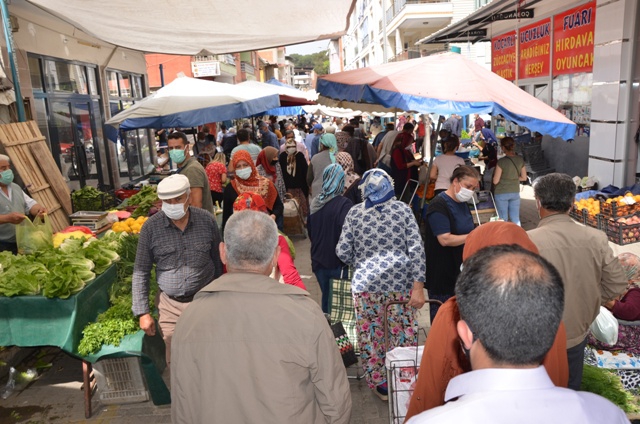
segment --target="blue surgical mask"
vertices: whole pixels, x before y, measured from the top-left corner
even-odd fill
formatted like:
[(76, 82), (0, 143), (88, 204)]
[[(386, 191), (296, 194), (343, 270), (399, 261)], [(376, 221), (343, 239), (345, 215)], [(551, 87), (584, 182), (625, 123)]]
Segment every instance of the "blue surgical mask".
[(183, 150), (174, 149), (169, 151), (169, 155), (172, 161), (176, 164), (180, 164), (185, 161), (185, 151)]
[(14, 178), (14, 175), (11, 169), (7, 169), (7, 170), (0, 172), (0, 183), (4, 185), (8, 185), (12, 183)]

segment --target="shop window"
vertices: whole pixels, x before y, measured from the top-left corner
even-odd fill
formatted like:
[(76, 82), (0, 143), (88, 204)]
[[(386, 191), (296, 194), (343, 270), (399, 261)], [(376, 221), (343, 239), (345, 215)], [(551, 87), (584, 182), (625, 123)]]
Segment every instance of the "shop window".
[[(141, 177), (152, 168), (152, 157), (150, 143), (149, 131), (145, 129), (140, 129), (125, 132), (119, 131), (116, 144), (118, 170), (121, 177), (131, 180)], [(130, 107), (137, 101), (144, 97), (142, 76), (114, 71), (107, 71), (107, 77), (109, 92), (109, 109), (112, 117), (121, 111)]]
[(30, 75), (33, 93), (41, 93), (44, 91), (44, 87), (42, 75), (41, 62), (39, 58), (31, 56), (29, 56), (28, 59)]
[(560, 75), (553, 78), (552, 102), (551, 106), (562, 113), (578, 125), (577, 135), (589, 136), (590, 132), (591, 103), (592, 95), (593, 73), (580, 73), (574, 74)]
[(45, 74), (47, 77), (47, 91), (52, 92), (81, 94), (85, 95), (89, 94), (87, 80), (85, 72), (85, 67), (80, 65), (59, 61), (45, 60)]

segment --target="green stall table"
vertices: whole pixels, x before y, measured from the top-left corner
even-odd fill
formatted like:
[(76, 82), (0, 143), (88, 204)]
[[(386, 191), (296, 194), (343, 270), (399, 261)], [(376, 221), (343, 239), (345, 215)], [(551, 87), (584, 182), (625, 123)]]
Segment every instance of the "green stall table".
[(22, 347), (55, 346), (82, 361), (83, 367), (85, 415), (88, 419), (91, 415), (91, 398), (93, 391), (93, 385), (91, 379), (92, 363), (98, 360), (110, 357), (139, 356), (151, 393), (154, 404), (165, 404), (170, 402), (169, 391), (159, 375), (164, 368), (164, 342), (160, 336), (148, 337), (142, 331), (124, 338), (119, 347), (105, 346), (100, 352), (87, 358), (81, 357), (77, 352), (83, 329), (87, 324), (95, 321), (98, 315), (110, 307), (109, 296), (109, 289), (116, 279), (116, 264), (112, 266), (86, 286), (83, 290), (67, 299), (49, 299), (42, 296), (32, 296), (0, 297), (0, 346), (17, 346)]

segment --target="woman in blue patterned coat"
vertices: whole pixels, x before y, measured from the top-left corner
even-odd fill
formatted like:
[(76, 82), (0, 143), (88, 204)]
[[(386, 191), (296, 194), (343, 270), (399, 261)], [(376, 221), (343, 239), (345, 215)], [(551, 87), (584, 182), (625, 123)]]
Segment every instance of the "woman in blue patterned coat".
[(363, 367), (368, 386), (384, 401), (387, 397), (386, 371), (384, 363), (386, 353), (383, 326), (384, 304), (391, 300), (408, 301), (408, 306), (395, 305), (389, 308), (390, 347), (415, 345), (417, 334), (417, 325), (414, 308), (421, 308), (424, 304), (425, 254), (418, 226), (409, 207), (395, 198), (393, 179), (381, 169), (373, 169), (364, 173), (360, 187), (364, 202), (351, 208), (346, 217), (336, 250), (337, 257), (353, 267), (352, 290), (356, 315), (356, 323)]

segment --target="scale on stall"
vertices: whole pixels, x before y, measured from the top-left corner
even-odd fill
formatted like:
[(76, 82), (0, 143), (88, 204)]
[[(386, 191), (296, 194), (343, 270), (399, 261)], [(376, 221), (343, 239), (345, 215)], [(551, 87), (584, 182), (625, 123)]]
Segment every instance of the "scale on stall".
[(78, 211), (69, 216), (72, 222), (72, 225), (76, 225), (88, 227), (90, 229), (95, 232), (100, 230), (110, 225), (110, 223), (107, 217), (108, 213), (104, 211)]

